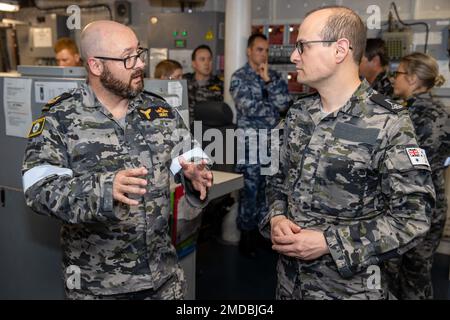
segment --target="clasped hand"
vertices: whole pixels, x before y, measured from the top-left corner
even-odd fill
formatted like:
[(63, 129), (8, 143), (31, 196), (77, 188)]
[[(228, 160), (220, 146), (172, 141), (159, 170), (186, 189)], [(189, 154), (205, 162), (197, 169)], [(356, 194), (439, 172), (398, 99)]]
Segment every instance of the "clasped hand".
[(304, 260), (312, 260), (321, 257), (321, 256), (329, 253), (329, 250), (323, 232), (309, 229), (303, 229), (288, 219), (284, 216), (276, 216), (271, 219), (271, 232), (272, 248), (281, 254), (292, 257)]

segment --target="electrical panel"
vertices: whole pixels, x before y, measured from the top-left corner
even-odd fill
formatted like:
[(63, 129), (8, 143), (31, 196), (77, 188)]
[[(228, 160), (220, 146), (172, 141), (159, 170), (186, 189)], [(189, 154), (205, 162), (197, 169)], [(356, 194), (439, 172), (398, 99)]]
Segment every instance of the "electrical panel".
[(55, 65), (56, 63), (54, 51), (53, 47), (57, 40), (62, 37), (69, 37), (70, 33), (67, 27), (66, 22), (67, 17), (62, 15), (52, 14), (47, 14), (45, 15), (36, 17), (27, 25), (17, 25), (17, 36), (20, 60), (20, 64), (41, 65)]
[(388, 54), (390, 60), (400, 60), (404, 56), (412, 52), (413, 46), (413, 33), (409, 29), (404, 31), (388, 32), (383, 32), (382, 38), (385, 42), (386, 47)]
[(286, 81), (288, 85), (288, 89), (290, 94), (299, 96), (313, 92), (314, 89), (297, 82), (297, 72), (295, 66), (290, 59), (292, 53), (295, 49), (295, 45), (297, 38), (299, 25), (285, 24), (287, 25), (256, 25), (252, 26), (252, 33), (261, 33), (267, 36), (269, 43), (269, 56), (268, 61), (271, 69), (278, 71)]
[[(172, 59), (176, 60), (182, 64), (184, 72), (191, 72), (191, 58), (190, 53), (197, 47), (201, 45), (207, 45), (211, 48), (213, 55), (213, 73), (218, 74), (223, 73), (224, 67), (224, 39), (225, 29), (224, 24), (225, 16), (223, 12), (194, 12), (192, 13), (163, 13), (153, 14), (149, 16), (148, 25), (148, 45), (150, 52), (149, 74), (153, 75), (153, 68), (159, 60), (167, 59)], [(158, 51), (163, 53), (158, 55), (153, 54)]]

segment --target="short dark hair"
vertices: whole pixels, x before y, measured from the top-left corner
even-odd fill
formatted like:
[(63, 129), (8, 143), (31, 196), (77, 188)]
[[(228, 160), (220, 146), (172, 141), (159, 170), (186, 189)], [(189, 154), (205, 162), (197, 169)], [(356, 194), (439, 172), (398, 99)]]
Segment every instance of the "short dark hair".
[(380, 59), (380, 63), (383, 67), (388, 65), (389, 61), (389, 59), (385, 45), (385, 41), (379, 38), (373, 38), (371, 39), (367, 39), (364, 56), (370, 61), (378, 55)]
[(258, 38), (262, 39), (266, 41), (268, 40), (267, 38), (264, 34), (260, 33), (253, 33), (248, 39), (247, 44), (247, 48), (251, 48), (256, 39)]
[(323, 40), (332, 41), (344, 38), (348, 39), (352, 48), (354, 61), (359, 65), (365, 50), (366, 38), (367, 29), (360, 17), (350, 8), (342, 6), (323, 6), (325, 7), (318, 8), (311, 11), (306, 14), (305, 18), (314, 12), (322, 10), (329, 9), (333, 11), (320, 34)]
[(211, 48), (207, 45), (203, 45), (205, 44), (201, 45), (195, 48), (193, 52), (192, 51), (191, 60), (193, 61), (195, 60), (197, 51), (201, 50), (205, 50), (210, 51), (208, 52), (212, 55), (211, 56), (213, 55)]

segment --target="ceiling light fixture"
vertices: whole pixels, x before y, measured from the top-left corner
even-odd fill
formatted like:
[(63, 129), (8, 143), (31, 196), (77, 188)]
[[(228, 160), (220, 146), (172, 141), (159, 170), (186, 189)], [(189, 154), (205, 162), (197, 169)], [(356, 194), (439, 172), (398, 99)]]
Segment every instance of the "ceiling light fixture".
[(0, 1), (0, 11), (9, 12), (15, 12), (19, 11), (20, 7), (17, 1)]

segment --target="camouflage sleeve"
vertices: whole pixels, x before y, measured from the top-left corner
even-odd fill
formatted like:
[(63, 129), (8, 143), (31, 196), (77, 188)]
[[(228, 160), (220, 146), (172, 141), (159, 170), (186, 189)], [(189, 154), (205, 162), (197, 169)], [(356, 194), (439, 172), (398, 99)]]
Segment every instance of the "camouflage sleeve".
[[(176, 110), (175, 115), (177, 119), (177, 131), (174, 136), (176, 143), (176, 145), (172, 152), (172, 159), (176, 160), (177, 156), (183, 156), (187, 161), (199, 162), (204, 159), (206, 159), (208, 163), (205, 170), (210, 170), (211, 160), (203, 151), (200, 144), (194, 139), (184, 123), (184, 122), (180, 114)], [(200, 199), (200, 192), (194, 189), (192, 182), (184, 176), (182, 169), (173, 175), (176, 183), (180, 183), (183, 185), (186, 199), (189, 205), (196, 208), (203, 208), (209, 203), (209, 189), (207, 192), (207, 197), (203, 200)]]
[(442, 108), (442, 112), (430, 103), (429, 101), (430, 105), (425, 104), (420, 106), (414, 105), (414, 112), (410, 112), (411, 119), (414, 125), (417, 138), (420, 147), (426, 150), (428, 159), (430, 163), (433, 174), (444, 168), (444, 162), (447, 157), (450, 156), (450, 115), (444, 111), (444, 106), (439, 104), (437, 108)]
[(230, 93), (233, 98), (237, 113), (246, 116), (252, 116), (255, 112), (255, 110), (260, 110), (264, 109), (264, 100), (260, 99), (256, 99), (253, 94), (251, 87), (247, 83), (244, 84), (242, 80), (240, 79), (239, 74), (233, 74), (230, 84)]
[(74, 174), (70, 167), (67, 151), (62, 132), (58, 128), (58, 124), (51, 114), (44, 118), (41, 133), (29, 139), (25, 154), (22, 171), (23, 177), (25, 198), (27, 205), (40, 214), (54, 217), (65, 222), (74, 224), (113, 220), (118, 219), (114, 216), (113, 209), (112, 186), (115, 173), (97, 173), (87, 172), (81, 175)]
[(379, 160), (381, 191), (385, 200), (385, 212), (373, 218), (356, 222), (347, 226), (327, 229), (324, 233), (331, 254), (340, 272), (343, 277), (350, 277), (371, 265), (377, 265), (381, 262), (404, 253), (416, 245), (424, 234), (429, 230), (431, 209), (434, 204), (435, 194), (428, 165), (412, 165), (405, 148), (417, 148), (417, 143), (411, 121), (408, 116), (401, 116), (391, 128), (387, 134), (387, 142), (384, 150), (379, 150)]
[(256, 102), (250, 96), (249, 98), (249, 93), (251, 96), (251, 91), (247, 86), (243, 86), (239, 74), (234, 73), (231, 78), (230, 81), (230, 86), (229, 91), (236, 105), (236, 107), (244, 105), (241, 103), (246, 100), (246, 103)]
[(279, 136), (280, 138), (278, 147), (273, 150), (276, 154), (279, 150), (279, 168), (275, 174), (266, 176), (266, 196), (269, 207), (268, 214), (260, 221), (259, 227), (261, 234), (265, 237), (270, 239), (270, 221), (274, 216), (281, 215), (287, 216), (287, 197), (285, 187), (285, 182), (287, 175), (287, 159), (289, 159), (288, 151), (289, 152), (286, 142), (286, 137), (285, 135), (287, 131), (286, 125), (283, 119), (274, 130), (279, 130)]
[(271, 73), (271, 81), (266, 87), (268, 91), (268, 103), (277, 107), (279, 112), (285, 112), (288, 108), (291, 102), (291, 98), (288, 91), (288, 87), (286, 81), (276, 72)]

